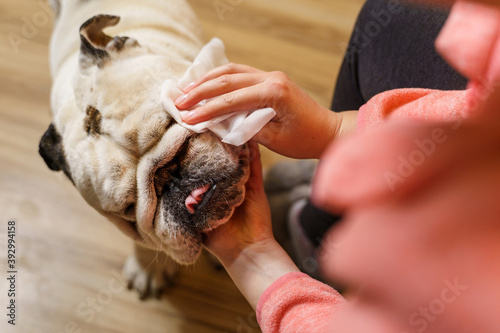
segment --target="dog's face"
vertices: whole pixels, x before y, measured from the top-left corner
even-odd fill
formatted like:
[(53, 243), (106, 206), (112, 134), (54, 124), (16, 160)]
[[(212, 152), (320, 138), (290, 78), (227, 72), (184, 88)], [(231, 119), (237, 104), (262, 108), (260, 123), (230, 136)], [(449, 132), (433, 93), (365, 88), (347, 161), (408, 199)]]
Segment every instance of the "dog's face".
[(119, 18), (100, 14), (82, 25), (79, 70), (68, 88), (52, 96), (63, 96), (54, 111), (54, 120), (40, 142), (40, 152), (51, 170), (63, 170), (88, 203), (112, 221), (127, 234), (144, 245), (166, 252), (180, 263), (187, 264), (194, 262), (200, 254), (203, 234), (227, 221), (235, 209), (244, 200), (244, 185), (248, 178), (249, 166), (248, 148), (225, 145), (212, 133), (195, 134), (177, 124), (169, 114), (164, 111), (160, 102), (162, 83), (167, 79), (175, 78), (187, 68), (190, 62), (174, 61), (165, 56), (154, 54), (135, 40), (125, 37), (111, 38), (102, 32), (104, 27), (117, 24)]

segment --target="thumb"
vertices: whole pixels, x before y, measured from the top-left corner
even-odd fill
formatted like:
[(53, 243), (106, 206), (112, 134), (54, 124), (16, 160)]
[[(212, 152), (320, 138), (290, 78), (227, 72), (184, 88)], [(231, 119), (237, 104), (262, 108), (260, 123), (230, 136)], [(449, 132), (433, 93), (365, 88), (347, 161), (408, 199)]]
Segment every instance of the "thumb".
[(262, 170), (261, 157), (258, 143), (252, 140), (249, 142), (250, 156), (250, 176), (248, 180), (246, 185), (247, 195), (251, 192), (257, 192), (264, 191), (263, 186), (263, 174)]

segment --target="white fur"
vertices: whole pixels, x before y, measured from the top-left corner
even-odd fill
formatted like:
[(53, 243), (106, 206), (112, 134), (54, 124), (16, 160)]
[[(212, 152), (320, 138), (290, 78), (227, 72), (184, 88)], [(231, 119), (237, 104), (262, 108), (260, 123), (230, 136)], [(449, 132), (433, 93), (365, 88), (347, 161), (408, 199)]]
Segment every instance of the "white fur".
[[(200, 252), (199, 244), (192, 249), (195, 253), (190, 254), (190, 239), (180, 239), (174, 231), (170, 239), (161, 235), (168, 224), (152, 227), (155, 217), (160, 224), (163, 217), (156, 217), (159, 207), (156, 201), (155, 189), (151, 179), (158, 164), (169, 161), (186, 139), (194, 133), (176, 124), (165, 130), (171, 119), (160, 103), (162, 83), (168, 79), (178, 81), (192, 62), (204, 44), (202, 33), (196, 16), (184, 0), (93, 0), (82, 1), (68, 0), (60, 2), (59, 13), (50, 45), (50, 64), (54, 83), (51, 98), (54, 125), (62, 138), (66, 159), (73, 182), (88, 203), (112, 221), (127, 234), (146, 245), (155, 248), (171, 245), (176, 248), (172, 253), (182, 254), (186, 259), (175, 258), (189, 264)], [(120, 24), (104, 29), (108, 36), (126, 36), (132, 38), (120, 52), (115, 52), (112, 43), (105, 46), (110, 56), (104, 66), (98, 67), (81, 56), (79, 30), (82, 23), (97, 14), (107, 14), (121, 16)], [(90, 135), (84, 128), (87, 106), (92, 106), (101, 113), (100, 135)], [(132, 203), (136, 203), (136, 216), (125, 216), (123, 212)], [(238, 156), (234, 153), (227, 163), (238, 166)], [(139, 229), (138, 235), (128, 222), (136, 219)], [(230, 150), (219, 144), (218, 150), (228, 155)], [(135, 38), (141, 47), (133, 47)], [(246, 177), (238, 186), (243, 187)], [(206, 140), (217, 140), (206, 136)]]

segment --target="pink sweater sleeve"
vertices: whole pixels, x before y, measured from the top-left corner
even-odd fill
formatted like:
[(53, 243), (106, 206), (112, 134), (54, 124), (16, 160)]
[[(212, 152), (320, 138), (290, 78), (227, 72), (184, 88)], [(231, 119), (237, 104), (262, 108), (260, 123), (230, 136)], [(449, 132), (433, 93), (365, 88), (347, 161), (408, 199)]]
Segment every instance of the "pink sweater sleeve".
[(273, 283), (264, 293), (259, 300), (256, 311), (259, 324), (263, 333), (294, 332), (306, 332), (310, 333), (319, 332), (326, 332), (331, 317), (340, 306), (345, 303), (344, 298), (336, 291), (332, 288), (302, 273), (290, 273), (285, 275)]
[(468, 89), (464, 91), (443, 91), (423, 89), (401, 89), (384, 92), (374, 97), (365, 105), (361, 108), (358, 117), (358, 129), (370, 127), (388, 118), (394, 118), (417, 119), (435, 121), (451, 121), (466, 117), (500, 84), (500, 9), (488, 5), (464, 1), (457, 1), (436, 43), (437, 49), (446, 60), (458, 71), (470, 80)]
[(398, 89), (385, 92), (375, 96), (366, 104), (360, 108), (358, 117), (357, 128), (362, 129), (368, 128), (388, 118), (395, 119), (418, 119), (428, 121), (454, 121), (466, 117), (469, 109), (468, 91), (445, 91), (411, 88), (413, 89)]

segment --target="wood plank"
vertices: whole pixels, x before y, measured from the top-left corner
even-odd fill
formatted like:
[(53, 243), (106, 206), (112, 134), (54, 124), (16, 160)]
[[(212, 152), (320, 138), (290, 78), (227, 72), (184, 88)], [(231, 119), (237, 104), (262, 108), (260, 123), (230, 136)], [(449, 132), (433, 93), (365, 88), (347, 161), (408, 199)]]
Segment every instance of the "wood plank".
[[(162, 300), (139, 301), (136, 294), (118, 286), (123, 282), (119, 276), (124, 261), (132, 249), (131, 241), (117, 231), (115, 227), (86, 204), (71, 184), (62, 174), (50, 172), (38, 154), (38, 141), (50, 122), (49, 94), (51, 81), (48, 66), (48, 46), (52, 25), (51, 20), (37, 28), (36, 32), (15, 48), (8, 38), (14, 33), (22, 36), (23, 19), (31, 20), (41, 9), (38, 0), (0, 1), (0, 248), (5, 249), (7, 219), (16, 218), (18, 226), (19, 272), (18, 322), (16, 328), (6, 324), (5, 315), (0, 323), (0, 332), (70, 332), (79, 329), (83, 332), (174, 332), (258, 332), (254, 313), (225, 272), (217, 271), (205, 257), (195, 265), (182, 269), (176, 286), (168, 291)], [(229, 59), (267, 70), (280, 70), (286, 72), (321, 104), (328, 106), (332, 97), (335, 79), (342, 59), (342, 46), (348, 39), (358, 11), (364, 1), (318, 0), (274, 0), (220, 1), (232, 4), (232, 8), (221, 16), (214, 6), (215, 0), (192, 0), (192, 4), (206, 30), (207, 37), (218, 36), (226, 42)], [(283, 158), (264, 150), (263, 158), (266, 168)], [(7, 281), (3, 277), (0, 281), (0, 305), (6, 302)], [(104, 301), (93, 311), (88, 303), (99, 298)], [(0, 253), (0, 262), (6, 263), (6, 253), (4, 249)]]

